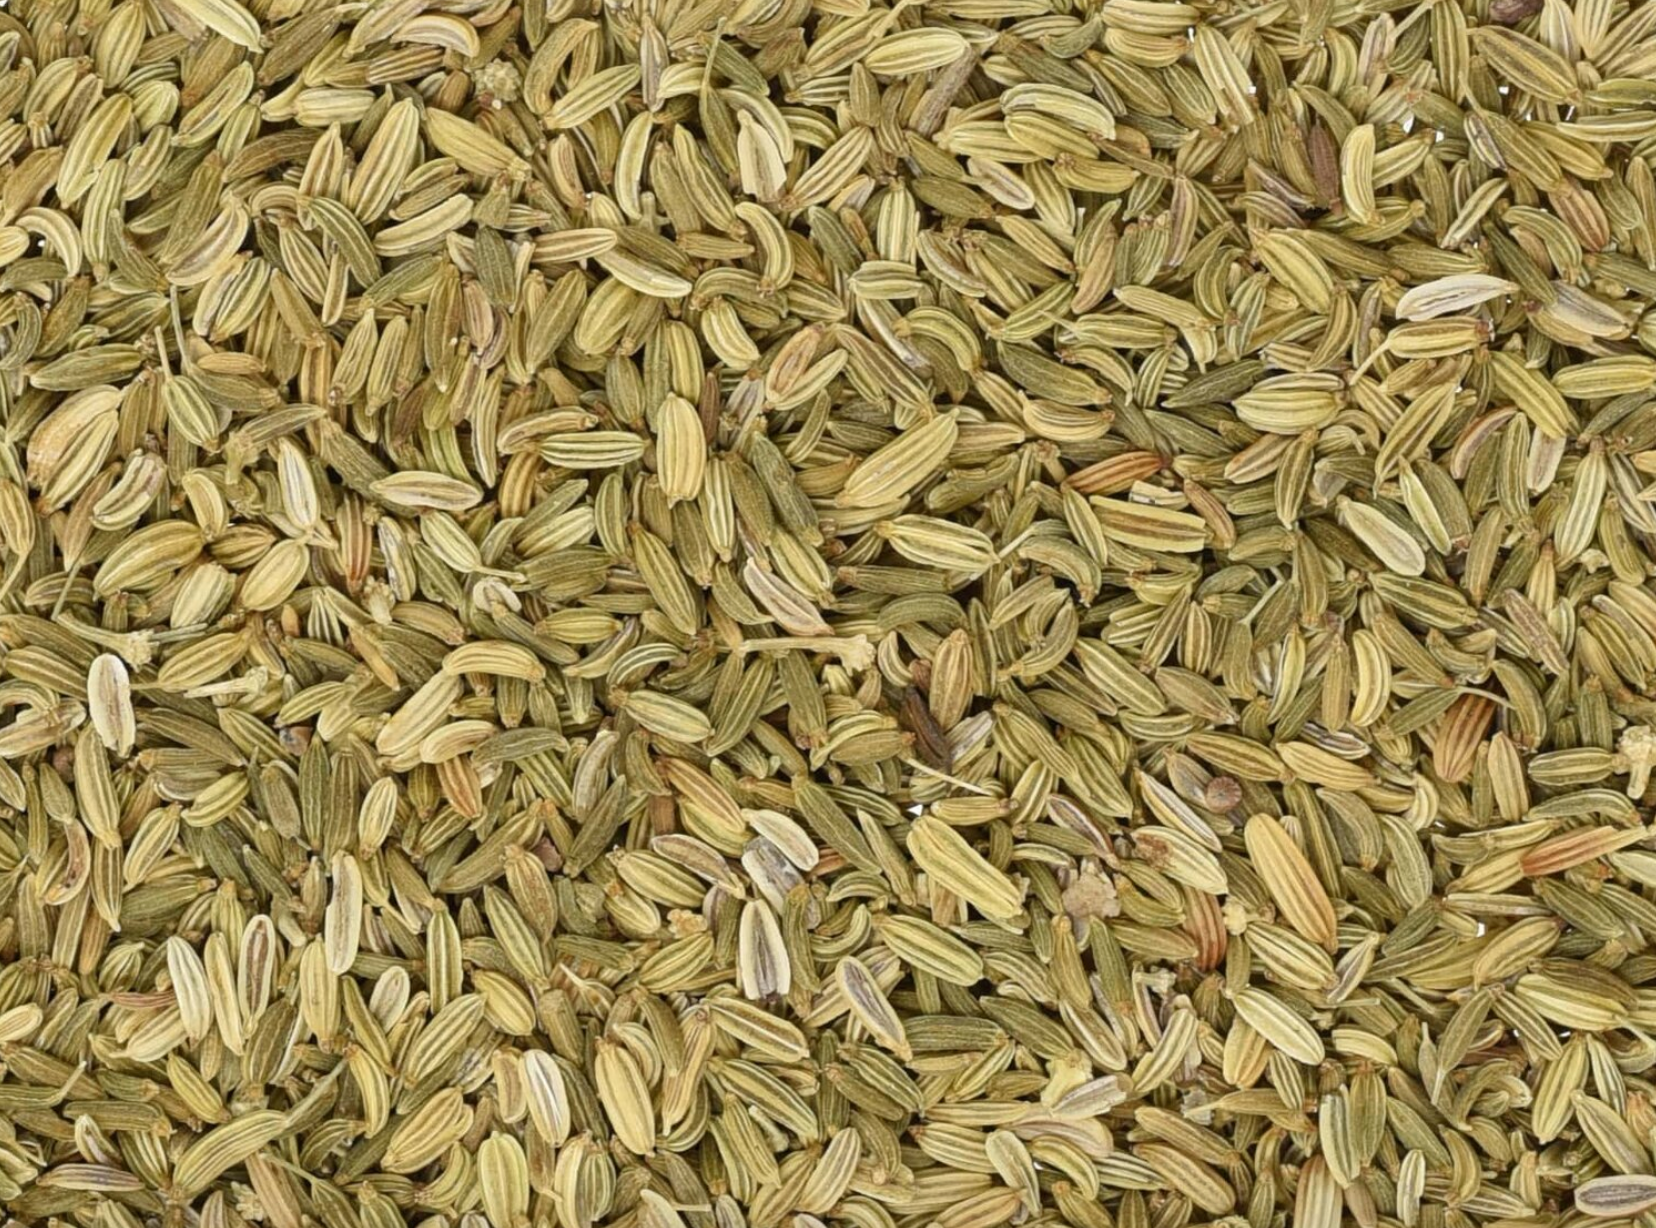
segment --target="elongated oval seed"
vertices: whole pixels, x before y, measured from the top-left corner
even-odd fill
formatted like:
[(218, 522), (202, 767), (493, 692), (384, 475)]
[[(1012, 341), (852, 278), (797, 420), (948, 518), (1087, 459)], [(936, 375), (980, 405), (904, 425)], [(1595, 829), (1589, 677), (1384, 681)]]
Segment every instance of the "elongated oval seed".
[(245, 1162), (289, 1129), (288, 1115), (274, 1110), (265, 1109), (249, 1112), (199, 1137), (172, 1167), (172, 1183), (178, 1190), (192, 1195), (206, 1189), (215, 1178)]
[(1332, 904), (1306, 858), (1278, 820), (1268, 815), (1258, 814), (1249, 819), (1244, 834), (1254, 865), (1289, 923), (1305, 937), (1331, 949), (1335, 936), (1335, 917)]
[(1574, 1198), (1576, 1209), (1587, 1216), (1595, 1218), (1624, 1219), (1634, 1217), (1656, 1205), (1656, 1178), (1646, 1174), (1626, 1174), (1590, 1179), (1576, 1188)]
[(911, 825), (907, 845), (917, 864), (943, 886), (992, 919), (1007, 919), (1017, 914), (1021, 906), (1021, 893), (1011, 881), (973, 849), (954, 831), (931, 816), (922, 816)]
[(765, 900), (753, 900), (744, 904), (740, 921), (738, 957), (738, 977), (745, 995), (753, 1001), (788, 994), (792, 984), (790, 958), (774, 914)]
[(596, 1050), (595, 1079), (599, 1100), (619, 1140), (635, 1154), (644, 1155), (653, 1151), (655, 1146), (655, 1119), (652, 1099), (636, 1060), (626, 1048), (611, 1042), (600, 1041)]
[(913, 1055), (904, 1031), (902, 1022), (867, 966), (853, 956), (844, 956), (836, 968), (836, 981), (853, 1014), (878, 1043), (906, 1059)]
[(87, 690), (89, 715), (105, 748), (118, 755), (130, 754), (136, 739), (136, 721), (129, 673), (124, 662), (114, 654), (104, 653), (94, 659), (88, 671)]

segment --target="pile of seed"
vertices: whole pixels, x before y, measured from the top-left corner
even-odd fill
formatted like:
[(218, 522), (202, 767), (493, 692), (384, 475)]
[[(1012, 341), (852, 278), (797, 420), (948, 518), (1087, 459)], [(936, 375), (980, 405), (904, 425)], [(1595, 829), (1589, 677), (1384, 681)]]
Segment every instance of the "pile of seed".
[(1656, 2), (1604, 0), (14, 0), (0, 6), (0, 1224), (114, 1228), (1541, 1228), (1656, 1218), (1656, 830), (1647, 825), (1656, 728)]

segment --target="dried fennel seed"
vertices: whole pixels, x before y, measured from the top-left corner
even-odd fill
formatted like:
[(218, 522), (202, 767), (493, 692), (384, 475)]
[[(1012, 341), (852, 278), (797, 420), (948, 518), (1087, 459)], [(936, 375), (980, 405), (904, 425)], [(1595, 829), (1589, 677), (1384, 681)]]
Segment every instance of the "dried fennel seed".
[(1549, 1228), (1599, 1219), (1656, 1225), (1656, 843), (1644, 819), (1656, 757), (1656, 3), (1548, 0), (1202, 5), (1159, 0), (527, 0), (0, 0), (0, 1204), (7, 1224), (121, 1228), (1280, 1228)]

